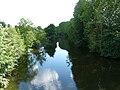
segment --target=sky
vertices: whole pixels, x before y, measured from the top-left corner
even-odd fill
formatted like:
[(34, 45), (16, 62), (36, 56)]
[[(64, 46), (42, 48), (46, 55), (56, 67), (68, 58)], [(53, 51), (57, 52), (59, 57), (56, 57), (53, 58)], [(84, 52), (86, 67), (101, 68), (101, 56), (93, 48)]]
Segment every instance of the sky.
[(77, 0), (0, 0), (0, 20), (4, 21), (8, 24), (11, 24), (13, 26), (17, 25), (17, 22), (18, 24), (20, 18), (24, 18), (29, 19), (37, 26), (41, 26), (43, 28), (47, 27), (50, 24), (55, 24), (53, 25), (58, 26), (60, 22), (67, 21), (69, 21), (73, 16), (74, 8), (76, 4), (79, 1)]

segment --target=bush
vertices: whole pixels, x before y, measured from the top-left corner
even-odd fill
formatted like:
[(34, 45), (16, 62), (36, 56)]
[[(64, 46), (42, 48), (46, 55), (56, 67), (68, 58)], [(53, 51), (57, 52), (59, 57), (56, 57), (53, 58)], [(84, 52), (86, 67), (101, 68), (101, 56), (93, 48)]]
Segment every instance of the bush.
[(17, 59), (24, 53), (25, 49), (24, 40), (19, 37), (21, 37), (20, 34), (17, 33), (15, 29), (11, 28), (6, 28), (3, 30), (4, 29), (0, 30), (0, 87), (4, 87), (5, 88), (7, 86), (8, 82), (9, 81), (5, 78), (7, 74), (8, 75), (11, 71), (12, 69), (13, 71), (15, 64), (16, 66)]

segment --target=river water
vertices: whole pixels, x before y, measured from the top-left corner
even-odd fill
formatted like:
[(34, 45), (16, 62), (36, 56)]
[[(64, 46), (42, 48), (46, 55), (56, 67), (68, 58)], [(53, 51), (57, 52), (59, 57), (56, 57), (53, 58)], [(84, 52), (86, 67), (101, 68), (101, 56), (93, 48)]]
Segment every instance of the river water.
[[(47, 48), (42, 47), (38, 50), (29, 50), (33, 52), (31, 53), (30, 51), (29, 56), (30, 57), (21, 57), (22, 59), (20, 62), (19, 66), (15, 69), (12, 75), (12, 77), (10, 77), (10, 83), (7, 89), (5, 90), (120, 90), (120, 62), (117, 60), (112, 60), (103, 58), (96, 55), (94, 55), (88, 52), (84, 49), (71, 48), (68, 46), (64, 44), (60, 43), (60, 46), (58, 42), (53, 49), (51, 46), (46, 49)], [(41, 49), (43, 52), (40, 53)]]

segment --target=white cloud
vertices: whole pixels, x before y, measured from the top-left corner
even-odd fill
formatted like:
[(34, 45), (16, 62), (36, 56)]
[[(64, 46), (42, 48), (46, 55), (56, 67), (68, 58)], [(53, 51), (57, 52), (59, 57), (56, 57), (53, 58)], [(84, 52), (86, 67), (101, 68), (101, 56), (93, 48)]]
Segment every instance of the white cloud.
[(45, 27), (49, 25), (51, 23), (56, 24), (54, 25), (58, 25), (60, 22), (69, 20), (69, 19), (73, 17), (73, 14), (74, 8), (78, 0), (0, 0), (0, 19), (4, 20), (4, 21), (13, 25), (17, 24), (17, 22), (18, 22), (20, 18), (28, 18), (32, 21), (37, 25), (39, 25), (43, 27)]
[(43, 87), (44, 89), (45, 90), (61, 90), (61, 84), (59, 80), (58, 81), (59, 78), (58, 73), (56, 71), (48, 69), (46, 69), (44, 70), (39, 72), (34, 78), (31, 82), (31, 84), (37, 87), (38, 88), (39, 88)]

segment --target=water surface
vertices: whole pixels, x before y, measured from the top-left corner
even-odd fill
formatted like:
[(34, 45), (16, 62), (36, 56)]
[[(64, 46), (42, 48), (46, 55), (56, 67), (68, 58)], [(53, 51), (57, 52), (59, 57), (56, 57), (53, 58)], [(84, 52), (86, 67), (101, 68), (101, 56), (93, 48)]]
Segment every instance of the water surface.
[[(35, 54), (31, 53), (29, 53), (29, 58), (30, 62), (27, 67), (28, 69), (27, 74), (31, 74), (27, 76), (29, 77), (24, 78), (26, 79), (20, 80), (18, 81), (18, 85), (16, 89), (20, 90), (76, 90), (75, 81), (74, 83), (73, 76), (71, 70), (71, 65), (73, 65), (69, 62), (68, 53), (67, 51), (62, 49), (59, 47), (59, 43), (57, 43), (57, 47), (55, 48), (55, 52), (53, 57), (52, 57), (47, 53), (43, 52), (42, 55), (43, 53), (42, 59), (41, 57), (39, 61), (38, 58), (39, 57)], [(10, 86), (6, 89), (13, 90), (15, 89), (15, 88), (9, 85)], [(18, 76), (17, 78), (15, 75), (15, 79), (18, 78), (20, 77)], [(13, 82), (12, 80), (10, 81), (15, 83), (13, 79)], [(43, 46), (42, 49), (44, 49)], [(19, 73), (22, 74), (22, 73), (23, 72)], [(20, 68), (23, 69), (25, 68)], [(14, 80), (14, 77), (13, 78)]]
[[(38, 50), (32, 50), (32, 53), (29, 53), (29, 60), (27, 56), (25, 56), (21, 57), (19, 66), (15, 70), (10, 78), (10, 84), (8, 88), (5, 90), (120, 90), (120, 61), (118, 60), (109, 59), (103, 58), (99, 56), (88, 52), (89, 51), (83, 48), (82, 49), (78, 48), (70, 47), (67, 43), (67, 41), (63, 42), (57, 43), (46, 46), (48, 47), (43, 47)], [(43, 50), (42, 54), (38, 52), (41, 50)]]

